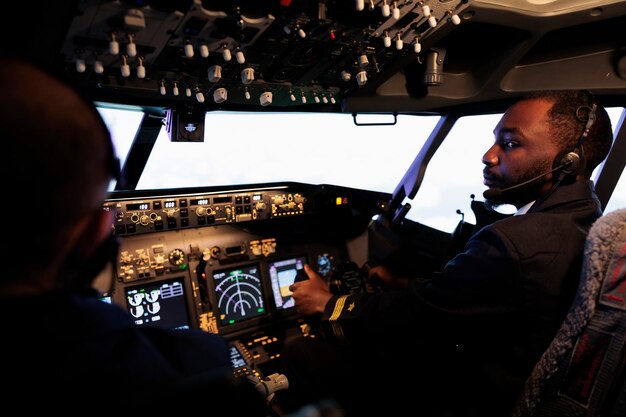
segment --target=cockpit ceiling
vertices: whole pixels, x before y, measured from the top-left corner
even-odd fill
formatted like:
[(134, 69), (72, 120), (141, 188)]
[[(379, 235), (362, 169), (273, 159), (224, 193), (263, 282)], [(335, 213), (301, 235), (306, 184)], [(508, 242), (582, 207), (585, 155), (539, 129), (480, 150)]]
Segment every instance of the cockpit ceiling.
[(575, 11), (586, 10), (595, 7), (600, 7), (607, 3), (618, 3), (620, 0), (615, 0), (608, 2), (600, 2), (593, 0), (477, 0), (474, 2), (498, 7), (502, 7), (528, 13), (550, 15), (568, 13)]
[[(73, 77), (94, 100), (150, 106), (190, 106), (203, 110), (213, 109), (348, 112), (438, 112), (467, 104), (508, 100), (528, 90), (543, 88), (587, 88), (621, 101), (626, 93), (626, 2), (610, 0), (385, 0), (327, 1), (281, 0), (259, 2), (250, 0), (108, 1), (87, 0), (71, 3), (77, 10), (62, 19), (57, 3), (42, 6), (41, 14), (50, 13), (38, 23), (30, 15), (33, 29), (20, 45), (24, 49), (30, 45), (37, 57), (47, 57)], [(54, 33), (52, 25), (64, 26), (62, 32)]]

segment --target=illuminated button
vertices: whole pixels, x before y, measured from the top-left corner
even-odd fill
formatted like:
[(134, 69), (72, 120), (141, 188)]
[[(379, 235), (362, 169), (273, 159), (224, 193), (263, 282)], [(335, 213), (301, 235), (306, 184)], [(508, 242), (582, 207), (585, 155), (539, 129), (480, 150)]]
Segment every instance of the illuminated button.
[(179, 202), (179, 206), (182, 207), (187, 207), (187, 200), (185, 199), (180, 199)]
[(162, 220), (157, 220), (154, 222), (154, 226), (155, 230), (163, 230), (164, 226), (164, 225)]
[(245, 196), (243, 197), (243, 201), (245, 204), (249, 204), (251, 200), (250, 197), (251, 196)]
[(189, 225), (189, 219), (187, 218), (181, 218), (181, 226), (184, 227), (188, 227)]
[(136, 225), (134, 224), (127, 224), (126, 227), (126, 232), (129, 233), (135, 233), (136, 231)]
[(236, 198), (235, 196), (235, 203), (237, 204), (241, 204), (242, 202), (242, 198), (241, 196), (237, 196)]
[(236, 214), (242, 214), (243, 212), (243, 207), (241, 206), (236, 206), (235, 211)]
[(184, 208), (183, 207), (180, 211), (180, 216), (183, 217), (188, 217), (188, 209)]
[(176, 218), (168, 218), (167, 221), (167, 225), (169, 229), (175, 228), (177, 227), (177, 223)]
[(156, 211), (156, 209), (160, 209), (162, 208), (161, 201), (154, 201), (153, 203), (153, 207)]
[(117, 235), (124, 234), (126, 229), (125, 230), (125, 225), (121, 224), (119, 225), (115, 225), (115, 234)]
[(244, 213), (251, 213), (252, 209), (251, 205), (245, 205), (244, 208)]
[(200, 225), (205, 225), (206, 223), (206, 217), (202, 216), (203, 217), (198, 217), (197, 220), (197, 224)]
[(213, 215), (209, 215), (208, 217), (207, 215), (207, 224), (211, 224), (215, 223), (215, 217)]

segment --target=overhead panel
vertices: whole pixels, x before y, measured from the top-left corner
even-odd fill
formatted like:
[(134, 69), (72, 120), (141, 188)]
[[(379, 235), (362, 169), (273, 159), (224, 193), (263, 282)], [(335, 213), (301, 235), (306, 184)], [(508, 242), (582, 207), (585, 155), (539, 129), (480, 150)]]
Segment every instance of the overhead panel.
[(106, 94), (109, 90), (131, 98), (149, 98), (198, 103), (208, 106), (244, 105), (257, 108), (270, 106), (335, 105), (346, 95), (372, 85), (379, 85), (393, 75), (395, 65), (420, 54), (431, 36), (443, 27), (452, 27), (461, 23), (460, 13), (470, 2), (465, 0), (392, 1), (388, 0), (326, 1), (210, 1), (140, 2), (87, 0), (81, 2), (63, 44), (62, 52), (68, 71), (75, 73), (83, 83)]

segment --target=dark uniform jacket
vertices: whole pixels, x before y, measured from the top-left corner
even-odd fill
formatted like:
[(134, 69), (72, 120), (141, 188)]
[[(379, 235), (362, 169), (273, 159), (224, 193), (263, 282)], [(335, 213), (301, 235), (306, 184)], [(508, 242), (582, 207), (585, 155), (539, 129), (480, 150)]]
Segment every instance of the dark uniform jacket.
[(208, 415), (226, 415), (267, 416), (264, 400), (251, 383), (234, 378), (230, 364), (228, 344), (220, 336), (196, 330), (170, 330), (137, 326), (128, 313), (115, 305), (108, 304), (91, 295), (61, 292), (51, 292), (43, 295), (6, 298), (0, 300), (0, 325), (2, 336), (0, 373), (3, 380), (2, 403), (20, 414), (27, 414), (31, 411), (49, 413), (61, 411), (65, 415), (122, 415), (129, 414), (146, 415), (175, 411), (174, 415), (187, 411), (202, 410)]
[(579, 181), (556, 189), (552, 195), (525, 215), (513, 216), (484, 227), (472, 236), (463, 251), (451, 260), (440, 274), (429, 280), (412, 279), (408, 290), (335, 296), (327, 304), (323, 317), (323, 327), (329, 337), (368, 346), (389, 358), (388, 369), (398, 367), (407, 378), (397, 377), (396, 382), (414, 386), (413, 395), (419, 399), (421, 394), (427, 398), (429, 411), (418, 415), (491, 415), (504, 416), (508, 415), (533, 367), (554, 336), (567, 311), (575, 293), (580, 272), (585, 239), (591, 225), (602, 213), (591, 181)]

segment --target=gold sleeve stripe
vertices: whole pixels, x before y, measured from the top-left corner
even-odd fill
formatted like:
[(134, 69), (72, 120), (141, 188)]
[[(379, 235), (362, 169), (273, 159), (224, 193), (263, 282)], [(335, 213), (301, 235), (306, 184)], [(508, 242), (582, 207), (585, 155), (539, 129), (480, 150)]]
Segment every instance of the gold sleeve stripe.
[(340, 316), (346, 301), (348, 295), (345, 295), (338, 298), (335, 304), (333, 312), (329, 319), (330, 325), (331, 323), (331, 328), (336, 338), (340, 341), (344, 339), (343, 329), (340, 324), (337, 320)]
[(348, 296), (349, 295), (346, 295), (339, 297), (336, 302), (335, 305), (333, 312), (329, 319), (329, 321), (336, 321), (339, 317), (342, 311), (345, 304), (345, 301)]

